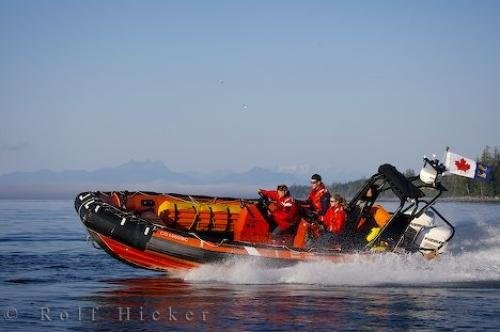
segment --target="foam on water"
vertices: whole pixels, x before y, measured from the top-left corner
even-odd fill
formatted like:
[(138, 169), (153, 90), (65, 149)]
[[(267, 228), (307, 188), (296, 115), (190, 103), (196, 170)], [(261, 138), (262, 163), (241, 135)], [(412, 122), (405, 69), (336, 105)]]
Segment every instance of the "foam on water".
[(184, 280), (192, 282), (217, 282), (235, 284), (275, 284), (279, 283), (328, 285), (337, 286), (370, 286), (383, 284), (412, 285), (492, 281), (500, 282), (500, 230), (496, 216), (482, 216), (478, 214), (473, 216), (467, 216), (463, 219), (459, 218), (457, 226), (457, 235), (451, 245), (448, 253), (430, 261), (425, 260), (421, 254), (404, 255), (388, 254), (375, 255), (369, 259), (359, 256), (349, 262), (335, 263), (325, 261), (305, 262), (289, 267), (278, 267), (268, 266), (257, 260), (241, 259), (235, 259), (215, 264), (209, 264), (180, 275)]
[(370, 259), (358, 257), (349, 262), (343, 263), (336, 263), (321, 261), (300, 263), (290, 267), (279, 268), (265, 265), (255, 260), (231, 260), (223, 263), (206, 265), (188, 272), (181, 276), (184, 280), (194, 282), (219, 282), (235, 284), (259, 284), (292, 283), (349, 286), (366, 286), (384, 284), (425, 284), (457, 282), (500, 280), (500, 249), (492, 249), (473, 253), (464, 253), (457, 256), (451, 255), (441, 256), (438, 260), (428, 261), (424, 260), (420, 254), (401, 256), (393, 254), (382, 254)]

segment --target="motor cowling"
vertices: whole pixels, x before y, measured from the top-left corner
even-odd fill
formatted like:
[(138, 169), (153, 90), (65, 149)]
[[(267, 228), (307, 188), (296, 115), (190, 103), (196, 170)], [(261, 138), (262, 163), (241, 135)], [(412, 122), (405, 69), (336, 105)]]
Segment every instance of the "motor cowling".
[(434, 226), (434, 221), (435, 217), (433, 212), (429, 211), (427, 211), (418, 217), (412, 220), (409, 226), (413, 229), (418, 233), (423, 227), (430, 227)]
[(423, 226), (414, 241), (415, 244), (419, 249), (422, 253), (428, 253), (433, 251), (439, 253), (445, 252), (447, 241), (452, 237), (452, 231), (449, 227), (443, 226)]
[(433, 252), (438, 253), (442, 253), (445, 251), (447, 242), (451, 237), (453, 232), (448, 226), (436, 226), (435, 221), (435, 214), (431, 211), (426, 211), (418, 217), (412, 220), (405, 235), (411, 238), (411, 245), (406, 247), (412, 251), (419, 251), (425, 254)]

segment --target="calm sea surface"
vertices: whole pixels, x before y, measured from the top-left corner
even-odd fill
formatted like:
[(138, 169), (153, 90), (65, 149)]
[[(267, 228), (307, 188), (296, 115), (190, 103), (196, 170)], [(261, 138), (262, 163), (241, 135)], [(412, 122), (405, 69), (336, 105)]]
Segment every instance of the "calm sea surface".
[(418, 255), (404, 257), (387, 254), (369, 262), (359, 261), (343, 264), (334, 264), (322, 262), (306, 263), (286, 268), (267, 267), (257, 262), (230, 261), (208, 266), (179, 275), (171, 275), (136, 269), (119, 262), (92, 246), (74, 210), (72, 201), (0, 201), (0, 331), (45, 330), (49, 331), (68, 330), (198, 330), (202, 329), (221, 330), (346, 330), (375, 329), (381, 330), (488, 329), (500, 330), (500, 205), (443, 203), (437, 206), (456, 226), (456, 236), (448, 254), (436, 261), (426, 262)]

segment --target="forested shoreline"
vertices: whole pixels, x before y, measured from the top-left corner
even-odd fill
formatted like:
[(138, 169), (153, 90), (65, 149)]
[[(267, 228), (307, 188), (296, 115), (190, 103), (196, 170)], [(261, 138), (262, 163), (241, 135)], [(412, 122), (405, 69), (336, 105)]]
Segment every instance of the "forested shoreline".
[[(445, 200), (452, 200), (468, 202), (480, 201), (479, 202), (485, 201), (500, 202), (500, 150), (498, 146), (492, 147), (486, 146), (476, 159), (476, 161), (488, 166), (493, 167), (492, 180), (489, 182), (479, 179), (473, 179), (451, 174), (446, 175), (442, 177), (442, 184), (449, 190), (443, 194)], [(326, 183), (331, 193), (338, 193), (348, 198), (352, 197), (357, 192), (369, 178), (364, 178), (343, 183), (335, 182), (330, 184)], [(310, 189), (309, 186), (297, 185), (292, 185), (290, 189), (294, 197), (301, 199), (307, 196)], [(403, 173), (407, 176), (413, 176), (419, 173), (413, 169), (408, 169)]]

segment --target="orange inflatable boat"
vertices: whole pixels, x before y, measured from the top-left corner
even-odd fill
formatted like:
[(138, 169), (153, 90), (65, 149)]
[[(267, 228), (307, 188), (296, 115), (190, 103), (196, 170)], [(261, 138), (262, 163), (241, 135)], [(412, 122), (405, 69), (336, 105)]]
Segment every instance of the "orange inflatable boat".
[[(359, 255), (372, 255), (381, 252), (420, 252), (424, 254), (435, 254), (443, 251), (447, 242), (453, 237), (453, 227), (432, 205), (444, 189), (436, 177), (432, 183), (416, 183), (418, 178), (407, 178), (390, 165), (384, 164), (366, 183), (349, 203), (347, 230), (342, 245), (316, 248), (308, 242), (308, 225), (315, 222), (304, 209), (291, 234), (273, 238), (270, 231), (270, 223), (262, 200), (144, 192), (85, 192), (76, 196), (75, 209), (94, 242), (118, 260), (134, 266), (148, 269), (169, 271), (179, 269), (190, 269), (200, 265), (237, 257), (251, 257), (267, 261), (271, 264), (288, 265), (302, 261), (321, 260), (343, 262)], [(399, 207), (391, 213), (375, 201), (385, 191), (391, 192), (399, 202)], [(368, 234), (356, 234), (356, 226), (360, 220), (372, 217), (374, 226)], [(430, 200), (426, 200), (423, 188), (436, 193)], [(369, 189), (373, 192), (375, 187), (375, 194), (368, 200), (365, 195)], [(436, 225), (437, 217), (443, 221), (445, 225)], [(437, 176), (439, 172), (438, 163), (434, 162)]]

